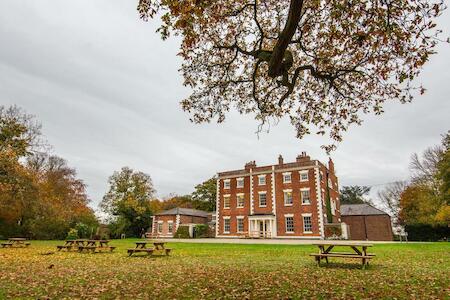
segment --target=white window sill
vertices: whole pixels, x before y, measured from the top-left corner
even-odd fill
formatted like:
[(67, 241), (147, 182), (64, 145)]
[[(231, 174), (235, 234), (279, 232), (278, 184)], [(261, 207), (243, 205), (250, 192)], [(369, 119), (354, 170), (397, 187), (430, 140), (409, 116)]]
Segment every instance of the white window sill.
[(230, 207), (224, 207), (224, 209), (230, 209)]
[(224, 231), (223, 234), (230, 234), (229, 230), (228, 232), (226, 232)]
[(284, 206), (293, 206), (293, 204), (286, 204), (285, 202)]
[(296, 232), (292, 231), (288, 231), (290, 232), (284, 232), (287, 234), (294, 234)]
[(302, 205), (311, 205), (311, 202), (307, 203), (302, 203)]
[(260, 205), (257, 207), (263, 208), (267, 207), (267, 205)]
[(305, 231), (302, 233), (307, 234), (311, 234), (314, 232), (310, 231)]
[(293, 182), (291, 181), (287, 182), (283, 182), (283, 184), (289, 184)]
[(244, 206), (237, 206), (237, 208), (244, 208)]

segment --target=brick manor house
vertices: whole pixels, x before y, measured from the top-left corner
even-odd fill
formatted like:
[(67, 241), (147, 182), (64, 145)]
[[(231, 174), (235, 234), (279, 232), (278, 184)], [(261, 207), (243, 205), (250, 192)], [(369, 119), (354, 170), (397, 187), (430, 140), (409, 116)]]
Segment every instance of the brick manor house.
[(338, 180), (335, 175), (333, 162), (330, 158), (327, 166), (316, 160), (312, 160), (304, 152), (297, 157), (295, 162), (285, 163), (281, 154), (278, 160), (278, 164), (269, 166), (257, 166), (254, 161), (246, 164), (244, 169), (218, 173), (217, 192), (216, 237), (244, 237), (242, 236), (273, 238), (313, 238), (322, 239), (326, 236), (324, 228), (327, 223), (341, 223), (338, 184)]

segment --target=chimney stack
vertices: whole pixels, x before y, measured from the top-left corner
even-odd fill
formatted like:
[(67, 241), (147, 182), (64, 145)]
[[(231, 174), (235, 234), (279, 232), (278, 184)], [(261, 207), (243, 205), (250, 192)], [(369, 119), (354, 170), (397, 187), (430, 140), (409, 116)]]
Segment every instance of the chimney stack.
[(249, 169), (254, 168), (256, 167), (256, 163), (255, 161), (251, 161), (245, 164), (245, 170), (251, 170)]
[(310, 159), (310, 157), (305, 153), (307, 152), (302, 151), (304, 152), (300, 152), (302, 153), (296, 157), (296, 161), (299, 162), (309, 161)]
[(279, 165), (283, 165), (284, 161), (282, 155), (280, 154), (278, 158), (278, 161)]
[(334, 163), (332, 159), (331, 160), (331, 156), (329, 159), (328, 166), (329, 172), (332, 174), (334, 174), (335, 170), (334, 169)]

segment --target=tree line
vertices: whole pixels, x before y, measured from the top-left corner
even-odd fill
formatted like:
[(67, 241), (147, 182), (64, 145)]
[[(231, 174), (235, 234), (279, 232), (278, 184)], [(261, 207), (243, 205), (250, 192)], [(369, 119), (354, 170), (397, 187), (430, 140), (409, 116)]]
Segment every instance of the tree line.
[[(23, 236), (35, 239), (63, 239), (67, 237), (95, 237), (99, 226), (99, 221), (93, 210), (89, 205), (91, 201), (87, 196), (85, 183), (77, 177), (76, 170), (68, 165), (66, 160), (51, 153), (51, 148), (45, 141), (41, 131), (41, 124), (17, 106), (0, 106), (0, 239), (13, 236)], [(148, 229), (151, 223), (151, 216), (158, 212), (176, 207), (183, 207), (211, 211), (215, 209), (216, 179), (212, 178), (197, 186), (192, 194), (179, 196), (174, 194), (165, 199), (157, 199), (150, 175), (132, 169), (124, 166), (120, 171), (115, 172), (108, 180), (109, 187), (100, 204), (100, 208), (107, 216), (107, 225), (112, 236), (117, 237), (124, 233), (129, 236), (139, 236)]]
[(89, 199), (86, 193), (86, 186), (77, 176), (75, 169), (71, 168), (63, 158), (50, 154), (49, 147), (45, 142), (41, 133), (41, 126), (35, 119), (16, 106), (6, 107), (0, 105), (0, 237), (23, 236), (38, 239), (63, 239), (71, 227), (88, 227), (92, 231), (98, 222), (93, 210), (88, 206)]
[[(63, 239), (69, 234), (92, 238), (100, 223), (89, 204), (90, 200), (87, 195), (85, 183), (77, 177), (76, 170), (70, 167), (63, 158), (51, 154), (41, 132), (41, 126), (35, 119), (16, 106), (6, 107), (0, 105), (0, 237), (15, 236), (25, 236), (38, 239)], [(377, 202), (367, 198), (370, 186), (344, 186), (340, 192), (340, 204), (368, 203), (382, 208), (390, 214), (395, 227), (417, 228), (423, 226), (448, 228), (450, 221), (450, 131), (444, 136), (441, 144), (427, 149), (422, 155), (414, 154), (410, 162), (411, 176), (409, 180), (396, 182), (388, 185), (378, 193)], [(185, 195), (171, 195), (163, 199), (158, 199), (150, 175), (124, 167), (111, 175), (108, 180), (109, 187), (98, 208), (107, 215), (106, 222), (112, 237), (118, 237), (123, 233), (129, 236), (141, 236), (151, 225), (151, 217), (159, 212), (177, 207), (190, 208), (213, 212), (216, 204), (216, 178), (213, 177), (196, 186), (193, 193)]]
[(100, 208), (108, 216), (107, 221), (109, 225), (111, 236), (118, 237), (122, 234), (129, 236), (140, 236), (146, 232), (151, 225), (151, 217), (155, 214), (159, 212), (177, 207), (190, 208), (207, 211), (212, 211), (215, 209), (216, 193), (216, 178), (212, 178), (195, 187), (195, 191), (191, 194), (185, 195), (172, 195), (164, 199), (157, 199), (155, 196), (155, 190), (150, 176), (142, 172), (136, 171), (128, 167), (123, 167), (120, 171), (116, 171), (109, 179), (109, 189), (103, 198), (100, 204)]

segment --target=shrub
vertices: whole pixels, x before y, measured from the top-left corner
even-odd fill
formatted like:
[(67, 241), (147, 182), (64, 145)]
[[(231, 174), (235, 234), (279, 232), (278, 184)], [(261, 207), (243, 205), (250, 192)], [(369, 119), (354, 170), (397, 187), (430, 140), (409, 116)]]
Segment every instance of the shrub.
[(184, 226), (180, 225), (177, 230), (174, 236), (174, 238), (190, 238), (189, 232), (189, 228), (188, 226)]
[(71, 228), (68, 233), (66, 239), (69, 240), (74, 240), (79, 238), (77, 229), (73, 228)]
[(208, 237), (208, 225), (204, 224), (198, 224), (195, 226), (194, 233), (195, 231), (194, 238), (203, 238)]
[(74, 229), (75, 228), (76, 229), (78, 233), (78, 237), (81, 238), (89, 238), (91, 234), (91, 228), (87, 225), (83, 223), (79, 222), (75, 225)]

